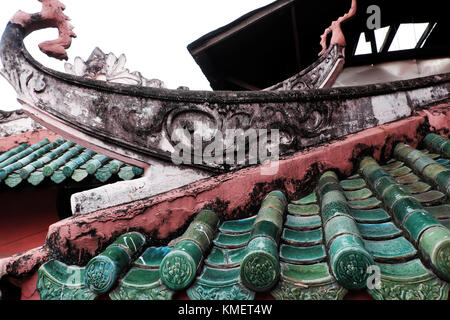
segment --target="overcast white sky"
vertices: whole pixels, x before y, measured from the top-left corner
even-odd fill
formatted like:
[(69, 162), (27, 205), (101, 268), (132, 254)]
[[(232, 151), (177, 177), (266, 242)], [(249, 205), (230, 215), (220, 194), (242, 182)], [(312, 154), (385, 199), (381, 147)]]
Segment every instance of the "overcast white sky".
[[(229, 23), (245, 13), (270, 3), (275, 0), (130, 0), (124, 1), (114, 0), (61, 0), (66, 6), (65, 13), (71, 18), (71, 22), (75, 27), (74, 31), (77, 35), (68, 51), (70, 63), (78, 55), (85, 61), (96, 46), (106, 53), (112, 52), (118, 56), (123, 53), (127, 56), (127, 68), (131, 71), (140, 71), (146, 78), (156, 78), (164, 81), (168, 88), (175, 89), (180, 86), (187, 86), (194, 90), (211, 90), (208, 82), (186, 48), (188, 44), (209, 32)], [(56, 29), (48, 29), (31, 34), (25, 41), (26, 47), (33, 57), (46, 66), (64, 72), (64, 62), (49, 58), (39, 51), (37, 44), (43, 41), (55, 39), (57, 35)], [(0, 4), (0, 32), (2, 33), (8, 21), (19, 9), (29, 13), (39, 12), (42, 4), (37, 0), (2, 0)], [(14, 91), (4, 78), (0, 76), (0, 110), (12, 110), (20, 108)]]

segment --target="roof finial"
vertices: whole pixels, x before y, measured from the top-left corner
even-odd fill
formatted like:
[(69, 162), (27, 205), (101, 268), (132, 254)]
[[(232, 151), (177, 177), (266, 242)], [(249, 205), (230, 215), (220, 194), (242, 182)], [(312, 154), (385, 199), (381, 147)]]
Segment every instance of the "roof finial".
[(346, 45), (346, 40), (341, 28), (341, 23), (345, 22), (355, 16), (357, 9), (357, 0), (352, 0), (351, 8), (348, 13), (341, 17), (337, 20), (332, 22), (331, 26), (325, 30), (324, 34), (321, 37), (321, 42), (322, 50), (319, 54), (321, 57), (327, 50), (327, 40), (328, 34), (332, 32), (332, 37), (330, 42), (330, 46), (337, 44), (344, 46)]
[(29, 14), (22, 11), (18, 11), (11, 20), (11, 23), (19, 24), (24, 28), (27, 35), (37, 30), (53, 27), (58, 28), (59, 34), (59, 38), (55, 40), (42, 42), (39, 45), (40, 50), (49, 56), (62, 60), (67, 60), (68, 58), (66, 50), (70, 47), (72, 40), (71, 38), (75, 38), (76, 34), (72, 31), (73, 27), (68, 21), (71, 19), (62, 12), (65, 10), (65, 5), (58, 0), (38, 0), (43, 3), (41, 13)]

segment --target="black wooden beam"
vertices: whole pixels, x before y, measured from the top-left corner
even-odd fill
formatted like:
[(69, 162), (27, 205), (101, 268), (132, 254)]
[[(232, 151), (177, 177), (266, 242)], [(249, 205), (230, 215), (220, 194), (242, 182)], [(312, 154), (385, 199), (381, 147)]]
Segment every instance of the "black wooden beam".
[(387, 53), (396, 35), (399, 28), (400, 24), (397, 24), (390, 26), (380, 50), (381, 53)]
[(301, 69), (301, 65), (300, 46), (299, 37), (297, 20), (296, 15), (295, 3), (293, 3), (291, 7), (291, 14), (294, 43), (295, 47), (296, 57), (297, 68), (299, 72)]

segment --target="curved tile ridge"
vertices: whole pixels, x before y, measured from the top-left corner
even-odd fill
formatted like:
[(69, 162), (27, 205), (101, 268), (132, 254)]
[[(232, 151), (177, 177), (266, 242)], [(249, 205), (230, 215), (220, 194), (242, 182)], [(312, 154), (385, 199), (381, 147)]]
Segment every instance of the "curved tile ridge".
[(41, 266), (38, 271), (37, 289), (41, 300), (93, 300), (97, 295), (88, 289), (85, 282), (85, 267), (68, 266), (63, 263), (56, 260), (50, 260)]
[(331, 274), (327, 262), (327, 253), (323, 241), (322, 223), (318, 205), (316, 193), (310, 195), (297, 201), (292, 201), (288, 208), (288, 213), (282, 236), (283, 243), (280, 247), (281, 272), (280, 276), (280, 280), (275, 288), (271, 293), (277, 300), (339, 300), (343, 298), (347, 292), (334, 278)]
[(187, 293), (190, 299), (195, 300), (254, 300), (255, 293), (247, 288), (243, 285), (240, 276), (240, 265), (244, 257), (247, 253), (247, 245), (250, 239), (253, 226), (257, 216), (253, 216), (248, 218), (223, 222), (219, 228), (219, 232), (217, 236), (213, 241), (214, 245), (208, 256), (204, 261), (205, 266), (200, 274), (196, 279), (193, 285), (188, 288)]
[(194, 281), (202, 263), (204, 256), (210, 248), (213, 242), (214, 237), (217, 231), (220, 220), (218, 215), (214, 211), (208, 210), (202, 210), (196, 216), (183, 235), (168, 244), (174, 248), (163, 259), (161, 263), (160, 274), (162, 282), (170, 289), (176, 291), (181, 290), (186, 288)]
[(430, 133), (424, 138), (424, 142), (427, 148), (434, 152), (435, 152), (447, 158), (450, 158), (450, 140), (437, 134)]
[(112, 300), (171, 300), (173, 296), (174, 292), (165, 286), (162, 282), (160, 276), (160, 266), (163, 259), (173, 248), (167, 247), (155, 247), (153, 246), (146, 249), (144, 253), (133, 263), (132, 267), (124, 277), (120, 279), (117, 286), (109, 295)]
[(121, 273), (123, 273), (132, 260), (142, 249), (146, 243), (146, 239), (142, 234), (135, 232), (130, 232), (121, 236), (109, 246), (99, 255), (91, 259), (86, 266), (85, 273), (86, 284), (89, 289), (96, 294), (100, 294), (108, 292), (115, 284)]
[(374, 299), (379, 300), (448, 300), (449, 284), (440, 280), (429, 270), (425, 268), (419, 259), (415, 259), (399, 264), (391, 264), (379, 263), (376, 265), (380, 268), (381, 276), (380, 286), (378, 288), (374, 287), (368, 290)]
[(278, 247), (284, 220), (287, 203), (287, 199), (283, 193), (279, 191), (271, 191), (263, 200), (252, 230), (250, 240), (246, 248), (246, 253), (240, 266), (240, 276), (243, 283), (248, 289), (258, 292), (264, 292), (269, 290), (278, 282), (280, 271)]
[(366, 287), (368, 275), (367, 271), (368, 267), (374, 264), (372, 257), (365, 248), (355, 220), (353, 218), (345, 196), (337, 176), (334, 172), (329, 171), (320, 176), (317, 192), (321, 200), (321, 212), (324, 229), (325, 241), (329, 256), (331, 271), (338, 282), (344, 287), (348, 289), (361, 289)]
[(422, 255), (425, 261), (430, 264), (433, 270), (438, 276), (447, 281), (450, 279), (450, 230), (441, 224), (427, 212), (424, 208), (411, 194), (404, 190), (388, 172), (381, 168), (373, 158), (368, 157), (363, 159), (360, 165), (360, 171), (367, 181), (383, 200), (384, 204), (391, 213), (398, 225), (402, 227), (407, 233), (411, 241), (415, 243)]
[[(395, 147), (394, 152), (394, 156), (404, 161), (413, 168), (415, 172), (422, 176), (431, 183), (436, 186), (450, 198), (450, 170), (440, 164), (425, 154), (420, 151), (413, 148), (406, 144), (400, 143)], [(435, 141), (436, 139), (432, 140)]]

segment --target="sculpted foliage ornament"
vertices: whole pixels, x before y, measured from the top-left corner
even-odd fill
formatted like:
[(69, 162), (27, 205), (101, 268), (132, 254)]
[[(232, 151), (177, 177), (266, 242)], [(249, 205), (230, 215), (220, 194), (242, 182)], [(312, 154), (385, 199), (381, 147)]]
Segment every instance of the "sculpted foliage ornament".
[(166, 287), (159, 280), (157, 283), (149, 286), (140, 286), (142, 287), (120, 284), (115, 290), (110, 293), (111, 300), (171, 300), (173, 296), (174, 292)]
[(310, 286), (306, 285), (297, 285), (289, 281), (281, 280), (278, 284), (276, 288), (271, 292), (274, 297), (278, 300), (342, 300), (347, 292), (347, 290), (341, 286), (336, 282), (326, 284)]
[(369, 292), (376, 300), (448, 300), (449, 284), (434, 277), (428, 281), (405, 283), (397, 282), (386, 279), (381, 279), (381, 289), (377, 289), (369, 290)]
[(189, 297), (194, 300), (254, 300), (254, 293), (243, 286), (242, 284), (238, 283), (222, 287), (218, 286), (211, 286), (197, 282), (190, 288), (188, 290)]
[(41, 300), (92, 300), (97, 296), (87, 288), (84, 282), (84, 268), (69, 266), (55, 260), (51, 260), (40, 267), (38, 274), (37, 287)]
[(87, 61), (83, 61), (80, 57), (76, 57), (73, 64), (67, 63), (65, 65), (65, 69), (67, 73), (86, 78), (96, 80), (140, 86), (143, 86), (157, 88), (166, 88), (162, 81), (155, 79), (148, 80), (138, 72), (131, 72), (125, 68), (126, 58), (123, 53), (118, 59), (113, 53), (105, 54), (99, 48), (95, 48)]

